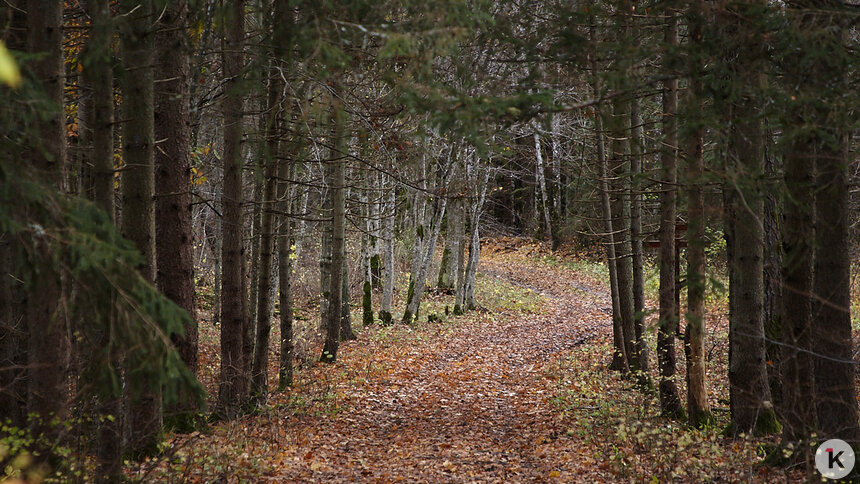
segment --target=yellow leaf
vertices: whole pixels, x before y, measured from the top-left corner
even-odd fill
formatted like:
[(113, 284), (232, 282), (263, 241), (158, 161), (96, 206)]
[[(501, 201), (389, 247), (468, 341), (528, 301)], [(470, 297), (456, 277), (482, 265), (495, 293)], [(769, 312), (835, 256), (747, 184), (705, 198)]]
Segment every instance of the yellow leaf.
[(560, 477), (560, 472), (556, 470), (549, 472), (549, 478), (556, 478)]
[(15, 88), (19, 86), (22, 80), (20, 72), (16, 63), (10, 52), (7, 49), (2, 41), (0, 41), (0, 82), (5, 83), (11, 87)]

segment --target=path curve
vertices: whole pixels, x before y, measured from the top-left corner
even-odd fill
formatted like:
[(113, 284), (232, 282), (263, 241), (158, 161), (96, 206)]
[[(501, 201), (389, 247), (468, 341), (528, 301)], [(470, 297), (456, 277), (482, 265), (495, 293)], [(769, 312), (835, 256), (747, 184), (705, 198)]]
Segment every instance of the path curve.
[[(426, 344), (417, 345), (397, 361), (388, 376), (368, 391), (358, 392), (349, 407), (301, 443), (302, 451), (288, 458), (293, 461), (284, 474), (272, 477), (272, 481), (327, 482), (516, 482), (588, 480), (606, 478), (593, 465), (588, 449), (582, 449), (583, 461), (561, 464), (557, 456), (547, 451), (547, 444), (564, 436), (550, 402), (552, 387), (543, 370), (545, 365), (598, 334), (611, 332), (611, 323), (601, 309), (606, 303), (606, 296), (586, 280), (561, 280), (572, 273), (551, 270), (536, 276), (488, 255), (480, 267), (484, 277), (494, 277), (540, 292), (546, 300), (544, 310), (535, 315), (482, 314), (480, 318)], [(577, 442), (570, 441), (565, 446), (577, 447)]]

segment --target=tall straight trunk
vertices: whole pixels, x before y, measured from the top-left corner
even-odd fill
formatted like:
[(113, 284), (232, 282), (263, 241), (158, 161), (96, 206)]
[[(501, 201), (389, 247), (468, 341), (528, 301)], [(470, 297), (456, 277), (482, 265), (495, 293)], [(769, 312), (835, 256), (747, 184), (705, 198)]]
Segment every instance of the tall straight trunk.
[[(813, 154), (802, 140), (796, 139), (791, 144), (785, 157), (785, 188), (786, 192), (782, 236), (785, 255), (784, 261), (782, 285), (785, 292), (782, 302), (783, 343), (781, 363), (782, 369), (784, 413), (781, 419), (784, 425), (784, 433), (788, 441), (797, 441), (808, 437), (812, 430), (811, 416), (813, 411), (812, 400), (813, 392), (811, 350), (811, 326), (813, 263), (813, 213), (815, 201), (814, 194), (814, 161)], [(798, 118), (798, 123), (804, 122)]]
[(401, 323), (410, 324), (417, 318), (418, 311), (423, 294), (428, 273), (431, 265), (436, 243), (441, 227), (442, 219), (445, 213), (447, 202), (447, 198), (441, 197), (436, 202), (437, 204), (430, 234), (424, 244), (424, 252), (417, 272), (410, 282), (407, 300), (407, 305)]
[(465, 199), (454, 199), (452, 203), (449, 214), (453, 216), (455, 222), (453, 230), (455, 234), (454, 245), (454, 258), (453, 263), (455, 295), (455, 313), (462, 311), (463, 305), (465, 269), (465, 248), (466, 244), (465, 235), (466, 215), (464, 206), (465, 204)]
[[(260, 158), (264, 157), (265, 148), (255, 147), (261, 151), (254, 156), (255, 162), (253, 173), (246, 177), (254, 180), (253, 199), (252, 203), (250, 248), (245, 259), (246, 264), (250, 263), (245, 284), (249, 284), (248, 291), (248, 324), (244, 338), (244, 346), (243, 353), (246, 357), (245, 362), (248, 373), (253, 361), (256, 342), (258, 292), (260, 281), (260, 272), (261, 232), (265, 191), (265, 167), (260, 165)], [(266, 130), (265, 126), (261, 129)]]
[(855, 446), (860, 440), (860, 428), (858, 424), (858, 403), (856, 399), (851, 320), (850, 267), (848, 207), (848, 150), (847, 137), (837, 131), (842, 127), (831, 128), (833, 138), (845, 140), (838, 146), (823, 146), (816, 160), (818, 176), (815, 210), (815, 252), (813, 291), (816, 298), (813, 304), (812, 333), (813, 337), (813, 368), (817, 422), (820, 435), (839, 438)]
[[(678, 81), (674, 78), (664, 81), (662, 97), (663, 111), (662, 133), (663, 138), (660, 156), (661, 166), (659, 288), (659, 317), (657, 339), (657, 356), (660, 373), (659, 390), (661, 414), (673, 418), (683, 418), (684, 412), (676, 382), (676, 373), (677, 369), (675, 339), (679, 323), (679, 309), (676, 304), (676, 220), (678, 134), (676, 121)], [(665, 45), (675, 47), (678, 43), (678, 19), (674, 10), (669, 9), (665, 33)]]
[(729, 131), (727, 140), (726, 179), (723, 191), (725, 199), (724, 215), (729, 273), (729, 374), (732, 429), (734, 433), (768, 433), (777, 429), (767, 378), (765, 355), (763, 310), (764, 284), (763, 194), (760, 181), (762, 177), (764, 164), (764, 139), (761, 120), (758, 116), (761, 111), (760, 92), (765, 80), (759, 59), (763, 53), (761, 43), (747, 27), (754, 19), (748, 17), (749, 13), (734, 7), (729, 8), (723, 28), (729, 54), (736, 97), (727, 103), (725, 114)]
[(114, 133), (113, 128), (114, 98), (113, 71), (111, 65), (111, 42), (113, 35), (109, 0), (89, 0), (89, 12), (92, 18), (93, 28), (88, 45), (87, 59), (89, 65), (85, 67), (84, 76), (88, 76), (93, 91), (92, 100), (92, 131), (93, 195), (95, 203), (106, 211), (112, 221), (115, 217), (114, 162)]
[(421, 171), (419, 184), (420, 190), (415, 190), (413, 206), (414, 212), (413, 220), (415, 233), (415, 243), (411, 259), (409, 283), (411, 287), (422, 263), (429, 222), (427, 218), (432, 217), (433, 210), (428, 208), (427, 184), (428, 170), (427, 166), (429, 162), (426, 155), (422, 155), (420, 167)]
[[(29, 419), (31, 435), (45, 438), (51, 444), (61, 437), (68, 408), (68, 398), (66, 390), (66, 374), (69, 344), (65, 318), (60, 306), (61, 282), (55, 268), (51, 267), (49, 253), (41, 240), (36, 240), (38, 270), (32, 284), (38, 291), (37, 297), (28, 298), (24, 312), (27, 330), (27, 414), (36, 418)], [(27, 52), (41, 56), (30, 64), (33, 74), (46, 95), (46, 104), (41, 106), (43, 115), (37, 126), (40, 136), (40, 145), (31, 151), (29, 160), (35, 173), (45, 182), (60, 190), (64, 190), (66, 153), (63, 105), (62, 1), (27, 1)], [(40, 455), (40, 461), (48, 456)]]
[[(327, 328), (331, 294), (330, 292), (331, 284), (332, 260), (332, 227), (331, 223), (323, 223), (322, 230), (320, 248), (320, 257), (319, 261), (320, 269), (320, 329), (325, 333)], [(326, 167), (325, 172), (325, 179), (329, 189), (323, 194), (324, 198), (321, 208), (321, 213), (323, 217), (331, 217), (332, 212), (331, 175), (330, 171)]]
[(342, 258), (341, 298), (340, 325), (340, 337), (341, 341), (354, 340), (358, 338), (352, 330), (349, 285), (348, 266), (345, 245), (344, 243)]
[[(553, 213), (557, 220), (564, 220), (562, 209), (562, 193), (564, 189), (562, 184), (561, 161), (561, 142), (560, 138), (561, 134), (561, 116), (558, 114), (553, 114), (551, 119), (552, 141), (551, 149), (552, 151), (552, 158), (551, 162), (553, 178), (553, 188), (552, 192), (553, 198)], [(561, 237), (556, 236), (555, 239), (557, 244)]]
[(270, 304), (273, 261), (276, 182), (276, 177), (280, 155), (280, 146), (287, 143), (279, 140), (283, 86), (279, 73), (274, 73), (269, 79), (267, 108), (268, 112), (266, 127), (265, 151), (263, 171), (263, 193), (261, 203), (261, 213), (257, 286), (256, 339), (252, 370), (251, 395), (256, 404), (266, 404), (268, 390), (268, 358), (272, 316), (269, 310)]
[[(308, 207), (309, 191), (307, 187), (300, 186), (296, 189), (299, 191), (299, 215), (300, 217), (297, 223), (294, 236), (295, 244), (295, 260), (300, 261), (307, 224), (305, 219)], [(303, 175), (307, 170), (302, 170)]]
[(155, 189), (156, 249), (157, 267), (156, 280), (162, 293), (188, 312), (190, 320), (185, 326), (185, 337), (176, 337), (174, 343), (185, 365), (196, 375), (198, 366), (198, 335), (195, 306), (191, 185), (190, 124), (188, 81), (190, 72), (189, 55), (189, 40), (186, 33), (188, 8), (186, 1), (174, 1), (162, 14), (160, 27), (156, 36), (158, 88), (155, 93), (155, 135), (159, 142), (155, 157)]
[(331, 158), (326, 165), (327, 176), (331, 198), (332, 233), (330, 283), (329, 287), (328, 310), (326, 325), (326, 337), (320, 361), (327, 363), (335, 363), (341, 334), (343, 294), (343, 287), (345, 244), (345, 164), (346, 160), (343, 144), (345, 113), (339, 97), (334, 93), (331, 97), (331, 104), (332, 142), (334, 147)]
[(222, 106), (224, 122), (223, 189), (221, 306), (221, 364), (217, 413), (224, 418), (232, 419), (239, 415), (246, 401), (247, 389), (243, 349), (247, 315), (245, 299), (249, 296), (245, 293), (244, 274), (244, 230), (242, 178), (243, 159), (242, 154), (243, 117), (240, 87), (244, 61), (244, 0), (238, 0), (231, 3), (225, 12), (223, 45), (224, 95)]
[[(292, 255), (291, 251), (292, 239), (292, 221), (287, 215), (281, 215), (278, 243), (278, 261), (280, 324), (280, 342), (279, 379), (278, 387), (281, 392), (293, 384), (293, 358), (294, 354), (293, 331), (292, 269)], [(281, 181), (278, 185), (278, 205), (282, 214), (290, 213), (292, 206), (292, 200), (286, 181), (289, 175), (288, 164), (283, 160), (278, 160), (279, 166), (279, 177)]]
[[(475, 288), (477, 269), (480, 258), (480, 221), (485, 203), (490, 171), (490, 167), (483, 167), (479, 172), (478, 184), (475, 190), (477, 200), (473, 208), (472, 215), (470, 222), (470, 230), (469, 257), (465, 268), (464, 281), (464, 290), (463, 303), (466, 310), (473, 310), (477, 308), (477, 302), (475, 298)], [(477, 160), (475, 164), (480, 166)]]
[[(704, 130), (700, 125), (703, 89), (699, 61), (691, 56), (689, 85), (686, 94), (686, 107), (691, 125), (688, 129), (685, 141), (686, 173), (686, 191), (688, 206), (687, 293), (687, 304), (685, 340), (685, 350), (687, 358), (687, 399), (690, 425), (698, 427), (710, 424), (713, 420), (707, 396), (704, 347), (705, 333), (705, 293), (707, 280), (705, 250), (707, 243), (705, 236), (706, 217), (704, 204), (703, 181), (704, 168), (703, 147)], [(702, 46), (703, 8), (701, 0), (696, 0), (690, 4), (688, 16), (689, 22), (690, 49), (695, 50)]]
[(41, 153), (32, 153), (33, 172), (62, 192), (66, 190), (66, 154), (65, 117), (58, 110), (63, 104), (64, 69), (61, 49), (63, 33), (62, 28), (62, 2), (54, 0), (44, 1), (28, 0), (26, 6), (27, 51), (32, 54), (39, 54), (39, 58), (30, 64), (33, 74), (47, 96), (38, 106), (46, 116), (38, 123)]
[[(431, 221), (432, 228), (423, 245), (424, 251), (416, 274), (414, 274), (410, 281), (407, 298), (407, 303), (401, 323), (410, 324), (417, 318), (418, 311), (423, 294), (426, 281), (429, 271), (447, 205), (447, 197), (443, 195), (437, 198), (433, 217)], [(441, 191), (444, 195), (455, 169), (451, 154), (444, 168), (447, 172), (441, 185)]]
[(437, 281), (436, 285), (438, 289), (443, 290), (451, 289), (453, 286), (453, 265), (452, 260), (454, 256), (453, 249), (455, 244), (454, 239), (454, 232), (452, 229), (453, 223), (451, 210), (449, 210), (446, 222), (446, 229), (445, 240)]
[(629, 199), (630, 193), (630, 180), (627, 168), (629, 124), (629, 102), (616, 97), (613, 107), (612, 126), (610, 132), (612, 137), (610, 167), (614, 183), (613, 190), (616, 194), (611, 206), (614, 234), (619, 309), (624, 341), (625, 353), (630, 370), (642, 376), (635, 340), (633, 293), (633, 276), (631, 250), (630, 225), (631, 216)]
[(780, 363), (782, 359), (781, 343), (782, 326), (780, 310), (782, 303), (781, 269), (783, 262), (783, 255), (779, 229), (783, 211), (780, 197), (774, 182), (777, 175), (777, 162), (770, 153), (771, 134), (767, 133), (765, 145), (765, 178), (767, 182), (763, 211), (764, 247), (765, 260), (763, 266), (763, 318), (765, 341), (765, 359), (767, 363), (767, 376), (776, 415), (780, 416), (785, 413), (782, 403), (782, 381), (780, 377)]
[(387, 194), (383, 212), (384, 220), (384, 229), (383, 233), (384, 243), (384, 258), (383, 293), (380, 308), (380, 320), (385, 324), (391, 323), (391, 309), (396, 271), (395, 264), (395, 251), (394, 228), (396, 216), (396, 186), (393, 179), (386, 175), (386, 180), (388, 180), (386, 192)]
[(608, 161), (606, 156), (603, 135), (603, 126), (602, 117), (598, 114), (595, 125), (596, 129), (596, 140), (597, 146), (601, 205), (605, 235), (606, 255), (610, 278), (610, 290), (612, 306), (613, 336), (613, 355), (611, 369), (626, 373), (630, 370), (626, 353), (620, 306), (620, 295), (618, 285), (617, 259), (615, 237), (610, 198)]
[(642, 372), (647, 372), (650, 366), (647, 341), (645, 339), (645, 307), (644, 284), (644, 269), (642, 223), (642, 187), (640, 182), (642, 173), (642, 155), (644, 144), (638, 100), (632, 100), (631, 105), (631, 139), (631, 160), (630, 164), (632, 184), (631, 191), (631, 230), (632, 282), (635, 340), (634, 344)]
[(534, 132), (534, 144), (536, 160), (536, 175), (541, 195), (541, 201), (542, 205), (547, 238), (550, 243), (551, 249), (555, 245), (553, 237), (551, 218), (551, 207), (547, 188), (541, 143), (539, 133)]
[[(151, 1), (124, 0), (120, 6), (128, 17), (129, 27), (121, 35), (124, 74), (122, 78), (123, 101), (122, 105), (123, 125), (123, 156), (126, 166), (122, 181), (122, 235), (132, 241), (144, 257), (140, 272), (145, 279), (154, 283), (156, 270), (155, 249), (155, 205), (153, 197), (155, 191), (154, 168), (154, 48), (153, 11)], [(132, 454), (148, 454), (156, 451), (162, 424), (161, 391), (156, 382), (142, 382), (146, 388), (132, 403), (128, 411), (130, 424), (129, 449)]]
[[(113, 70), (111, 65), (113, 33), (109, 0), (89, 0), (87, 4), (93, 27), (87, 46), (83, 76), (88, 77), (92, 90), (92, 116), (91, 120), (92, 134), (92, 195), (96, 204), (106, 212), (111, 221), (115, 221), (114, 156), (114, 97)], [(96, 482), (115, 482), (122, 477), (122, 395), (109, 392), (99, 398), (99, 417)], [(116, 370), (121, 364), (121, 358), (115, 354), (110, 356), (110, 363)], [(107, 346), (109, 334), (102, 334), (103, 342)]]
[[(635, 340), (634, 306), (633, 297), (633, 274), (631, 252), (631, 221), (629, 161), (630, 101), (617, 95), (612, 102), (612, 111), (606, 119), (606, 126), (611, 139), (610, 148), (609, 167), (612, 178), (610, 185), (614, 194), (611, 206), (614, 234), (619, 309), (625, 348), (625, 354), (630, 370), (640, 377), (644, 377), (641, 371)], [(619, 93), (627, 89), (627, 78), (631, 73), (628, 59), (623, 56), (615, 60), (612, 68), (614, 76), (609, 82), (612, 92)], [(623, 0), (618, 3), (615, 21), (617, 42), (627, 42), (631, 4), (628, 0)]]
[(849, 146), (850, 134), (849, 127), (856, 119), (856, 113), (842, 102), (842, 96), (851, 89), (848, 80), (849, 71), (847, 57), (857, 55), (846, 46), (846, 23), (838, 11), (842, 2), (816, 2), (811, 7), (834, 9), (827, 13), (815, 12), (808, 29), (814, 37), (804, 47), (815, 53), (820, 58), (815, 61), (817, 72), (812, 82), (802, 85), (809, 92), (801, 92), (801, 98), (827, 100), (813, 111), (812, 125), (827, 131), (815, 130), (811, 141), (817, 145), (813, 164), (817, 167), (815, 211), (813, 310), (811, 326), (813, 356), (812, 361), (818, 434), (830, 438), (839, 438), (856, 447), (860, 439), (860, 430), (855, 385), (855, 366), (852, 337), (851, 306), (851, 267), (849, 219), (849, 188), (848, 169), (853, 160)]

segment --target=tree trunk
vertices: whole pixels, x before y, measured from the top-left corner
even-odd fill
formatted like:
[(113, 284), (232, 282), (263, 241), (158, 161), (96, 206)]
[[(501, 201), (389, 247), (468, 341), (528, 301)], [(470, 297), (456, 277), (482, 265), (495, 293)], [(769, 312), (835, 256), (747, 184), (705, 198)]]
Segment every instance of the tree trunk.
[[(37, 268), (32, 287), (38, 288), (38, 297), (28, 297), (24, 311), (27, 330), (27, 401), (26, 408), (31, 435), (45, 440), (47, 449), (37, 444), (37, 448), (41, 453), (36, 459), (43, 460), (50, 454), (50, 447), (62, 438), (68, 407), (66, 372), (68, 365), (69, 340), (65, 317), (58, 304), (62, 289), (60, 280), (48, 251), (41, 240), (35, 240), (36, 252), (34, 256)], [(27, 1), (27, 52), (41, 56), (30, 64), (33, 75), (46, 94), (46, 103), (40, 107), (44, 116), (38, 124), (41, 146), (30, 153), (33, 170), (40, 178), (60, 191), (64, 191), (66, 153), (63, 105), (62, 1), (34, 1)]]
[(630, 122), (631, 126), (630, 161), (631, 193), (630, 206), (631, 220), (630, 225), (632, 276), (632, 289), (634, 320), (634, 346), (642, 376), (652, 386), (648, 377), (649, 367), (648, 343), (645, 339), (645, 315), (644, 272), (642, 226), (642, 192), (643, 188), (641, 183), (644, 145), (644, 139), (638, 97), (630, 101)]
[(396, 186), (393, 179), (386, 175), (386, 179), (389, 179), (389, 185), (387, 189), (386, 201), (384, 211), (384, 273), (383, 294), (380, 309), (380, 319), (385, 326), (392, 321), (391, 309), (396, 271), (394, 248), (395, 250), (394, 229), (396, 214)]
[(813, 304), (812, 330), (813, 340), (813, 371), (815, 386), (815, 404), (819, 434), (828, 438), (839, 438), (855, 446), (860, 440), (860, 433), (855, 386), (855, 370), (853, 356), (851, 316), (849, 232), (848, 213), (848, 156), (847, 137), (840, 133), (841, 126), (837, 124), (831, 131), (832, 138), (845, 140), (838, 146), (828, 146), (826, 140), (815, 162), (818, 170), (817, 196), (815, 203), (815, 252), (813, 291), (816, 299)]
[(631, 207), (628, 199), (630, 195), (630, 179), (626, 169), (629, 165), (626, 161), (629, 146), (627, 140), (630, 119), (629, 114), (629, 102), (617, 98), (613, 105), (612, 127), (609, 131), (612, 138), (611, 158), (608, 163), (614, 180), (613, 190), (616, 194), (611, 204), (613, 236), (615, 245), (616, 271), (620, 317), (626, 357), (629, 368), (638, 377), (642, 377), (635, 339), (633, 288), (633, 277), (630, 232)]
[(252, 369), (251, 396), (255, 404), (262, 405), (266, 404), (268, 389), (268, 358), (272, 316), (269, 310), (270, 304), (274, 240), (273, 230), (275, 215), (276, 177), (280, 156), (280, 146), (286, 144), (285, 140), (279, 142), (281, 113), (282, 95), (284, 88), (278, 72), (271, 74), (269, 81), (265, 149), (263, 172), (263, 193), (261, 203), (261, 212), (257, 287), (256, 338), (255, 350)]
[[(679, 309), (676, 304), (677, 297), (676, 280), (676, 228), (677, 168), (678, 139), (676, 118), (678, 81), (674, 78), (664, 81), (662, 98), (663, 108), (663, 119), (662, 128), (663, 138), (661, 150), (660, 239), (659, 294), (659, 318), (657, 340), (657, 355), (660, 372), (659, 392), (662, 415), (672, 418), (683, 419), (684, 412), (676, 382), (676, 374), (677, 368), (675, 339), (679, 323)], [(665, 32), (665, 42), (667, 46), (676, 46), (678, 42), (678, 19), (674, 10), (667, 9), (668, 19)]]
[(629, 370), (628, 360), (626, 354), (619, 298), (617, 264), (615, 237), (611, 207), (608, 177), (609, 173), (603, 137), (603, 124), (601, 115), (597, 114), (595, 125), (600, 184), (602, 214), (605, 234), (605, 242), (607, 262), (610, 278), (610, 289), (612, 305), (613, 337), (613, 356), (610, 368), (626, 374)]
[(343, 149), (343, 142), (345, 119), (345, 115), (340, 99), (335, 95), (331, 95), (332, 142), (334, 147), (331, 158), (326, 166), (327, 178), (331, 195), (332, 211), (332, 224), (331, 263), (328, 308), (326, 327), (326, 338), (320, 361), (327, 363), (335, 363), (341, 334), (343, 294), (343, 287), (345, 243), (345, 153)]
[[(780, 344), (782, 340), (782, 330), (781, 313), (782, 299), (781, 270), (783, 263), (783, 254), (779, 231), (783, 214), (780, 197), (777, 193), (774, 181), (778, 173), (775, 160), (769, 153), (768, 144), (766, 144), (765, 156), (765, 177), (768, 182), (764, 203), (763, 221), (764, 227), (764, 249), (763, 282), (764, 288), (763, 311), (765, 343), (765, 355), (769, 385), (776, 415), (780, 416), (785, 414), (782, 402), (782, 381), (780, 375), (782, 352)], [(766, 143), (772, 138), (768, 133)]]
[(540, 190), (546, 231), (546, 236), (550, 244), (551, 250), (555, 245), (553, 235), (551, 220), (551, 208), (546, 185), (546, 181), (540, 137), (539, 133), (534, 132), (534, 144), (536, 160), (536, 176)]
[[(704, 300), (707, 281), (705, 251), (707, 240), (705, 236), (705, 214), (703, 186), (704, 163), (703, 154), (703, 129), (700, 125), (703, 89), (699, 62), (694, 56), (690, 62), (690, 78), (686, 96), (686, 107), (690, 117), (689, 122), (694, 126), (689, 128), (685, 142), (687, 198), (688, 205), (687, 292), (688, 307), (686, 316), (685, 351), (687, 358), (687, 397), (690, 425), (700, 427), (712, 423), (713, 419), (707, 397), (704, 347), (705, 331), (705, 309)], [(695, 50), (701, 45), (703, 20), (701, 0), (692, 3), (688, 14), (691, 49)]]
[[(158, 88), (155, 93), (155, 136), (160, 142), (155, 157), (155, 199), (157, 282), (161, 292), (189, 314), (190, 319), (186, 325), (184, 337), (175, 339), (174, 343), (184, 364), (196, 375), (198, 367), (198, 336), (195, 300), (191, 190), (190, 125), (188, 82), (189, 76), (189, 40), (186, 33), (188, 8), (185, 1), (171, 2), (160, 18), (162, 23), (156, 36)], [(182, 404), (175, 411), (194, 411), (186, 404)]]
[[(320, 329), (325, 334), (328, 323), (329, 305), (331, 297), (330, 289), (331, 285), (332, 261), (332, 225), (329, 223), (324, 223), (321, 230), (320, 261), (319, 259), (320, 271)], [(328, 188), (323, 194), (324, 198), (321, 208), (322, 217), (331, 217), (332, 212), (331, 173), (327, 166), (325, 171)]]
[(777, 430), (766, 372), (763, 311), (764, 287), (763, 193), (761, 180), (763, 175), (764, 143), (760, 113), (759, 93), (765, 79), (761, 73), (765, 71), (758, 60), (762, 47), (754, 32), (745, 26), (754, 21), (748, 13), (733, 6), (723, 13), (726, 17), (723, 27), (732, 78), (734, 96), (730, 96), (725, 111), (728, 130), (725, 171), (727, 179), (723, 188), (725, 200), (724, 222), (729, 274), (729, 372), (732, 433), (767, 433)]
[[(292, 256), (291, 250), (292, 236), (292, 222), (288, 216), (282, 215), (278, 242), (279, 278), (280, 340), (279, 380), (278, 387), (282, 391), (293, 384), (293, 358), (294, 354), (293, 333), (293, 322), (292, 277)], [(289, 189), (284, 181), (289, 175), (288, 164), (283, 160), (279, 160), (279, 177), (283, 180), (279, 184), (278, 204), (284, 214), (291, 212), (292, 202)]]
[[(92, 90), (92, 180), (92, 195), (96, 204), (106, 212), (111, 221), (115, 221), (114, 152), (114, 99), (113, 70), (111, 65), (113, 32), (109, 0), (89, 0), (87, 4), (93, 27), (87, 46), (83, 76), (88, 77)], [(119, 481), (122, 474), (123, 427), (122, 395), (106, 394), (99, 399), (99, 414), (96, 482), (105, 483)], [(121, 366), (121, 358), (117, 355), (111, 355), (110, 363), (115, 369)], [(103, 344), (107, 345), (109, 334), (102, 334)]]
[[(795, 138), (785, 158), (785, 183), (786, 187), (785, 207), (782, 237), (785, 254), (782, 285), (785, 292), (782, 308), (783, 336), (782, 364), (783, 397), (786, 413), (782, 417), (785, 435), (788, 441), (793, 442), (807, 438), (812, 430), (812, 400), (813, 395), (811, 349), (811, 303), (813, 268), (813, 213), (815, 200), (813, 183), (814, 161), (813, 154), (804, 141)], [(805, 122), (798, 117), (798, 124)]]
[(111, 220), (115, 220), (114, 159), (114, 135), (113, 126), (114, 100), (113, 71), (111, 65), (111, 42), (113, 35), (109, 0), (89, 0), (89, 8), (93, 24), (93, 29), (87, 47), (87, 59), (89, 65), (85, 66), (84, 75), (89, 77), (93, 91), (92, 102), (93, 107), (92, 130), (93, 149), (92, 153), (93, 173), (93, 195), (95, 203), (106, 211)]
[[(437, 198), (434, 213), (431, 232), (423, 245), (424, 251), (417, 273), (411, 278), (407, 298), (407, 303), (402, 320), (402, 324), (411, 324), (417, 317), (419, 306), (423, 296), (424, 288), (438, 237), (441, 230), (442, 220), (445, 214), (448, 199), (444, 195)], [(444, 168), (447, 172), (440, 187), (443, 195), (455, 170), (450, 154), (448, 162)]]
[(249, 296), (245, 293), (244, 274), (244, 230), (242, 177), (243, 159), (242, 155), (243, 115), (242, 98), (239, 90), (244, 62), (244, 0), (238, 0), (231, 3), (224, 20), (223, 59), (225, 84), (222, 105), (224, 123), (223, 184), (222, 260), (221, 295), (222, 300), (221, 317), (221, 364), (217, 413), (223, 418), (231, 419), (239, 416), (246, 401), (247, 389), (243, 349), (247, 315), (245, 299)]
[(839, 438), (856, 447), (860, 439), (855, 382), (856, 374), (852, 339), (851, 304), (851, 260), (849, 242), (849, 190), (848, 169), (852, 161), (849, 146), (850, 127), (857, 117), (852, 108), (843, 104), (843, 96), (850, 91), (848, 59), (857, 54), (845, 45), (846, 22), (842, 17), (848, 12), (822, 12), (817, 9), (838, 9), (843, 2), (813, 2), (815, 11), (807, 26), (812, 38), (802, 46), (817, 55), (814, 79), (802, 86), (801, 99), (814, 99), (817, 104), (811, 111), (813, 118), (804, 121), (815, 128), (810, 137), (815, 146), (815, 158), (806, 162), (817, 167), (815, 211), (813, 300), (811, 326), (817, 434), (825, 438)]
[[(128, 17), (129, 28), (122, 33), (122, 50), (124, 71), (122, 112), (125, 122), (123, 126), (123, 158), (126, 165), (122, 180), (122, 235), (132, 241), (144, 257), (140, 272), (145, 279), (154, 283), (156, 268), (155, 252), (154, 155), (154, 80), (153, 76), (154, 48), (153, 12), (151, 1), (124, 0), (121, 4), (122, 9)], [(145, 389), (132, 403), (129, 409), (130, 434), (128, 440), (130, 452), (135, 455), (151, 454), (156, 451), (162, 425), (161, 406), (161, 391), (156, 382), (143, 382)]]
[[(480, 257), (480, 221), (485, 201), (490, 171), (490, 167), (483, 167), (479, 172), (478, 184), (475, 191), (477, 199), (471, 215), (470, 226), (471, 230), (469, 248), (469, 256), (464, 275), (464, 300), (463, 304), (466, 310), (473, 310), (477, 308), (477, 303), (475, 297), (475, 286), (477, 270)], [(480, 166), (478, 161), (476, 165)]]
[(352, 330), (351, 321), (349, 283), (347, 258), (346, 249), (344, 244), (342, 259), (342, 276), (341, 289), (342, 289), (340, 329), (340, 337), (341, 341), (354, 340), (358, 338)]

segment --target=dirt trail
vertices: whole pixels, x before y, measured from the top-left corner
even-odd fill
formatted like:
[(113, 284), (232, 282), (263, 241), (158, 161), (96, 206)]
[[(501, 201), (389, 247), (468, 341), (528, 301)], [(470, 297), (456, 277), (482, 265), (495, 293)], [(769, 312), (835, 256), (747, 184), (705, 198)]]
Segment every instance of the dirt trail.
[[(583, 279), (570, 279), (571, 272), (513, 265), (488, 254), (480, 269), (485, 276), (499, 278), (541, 293), (547, 300), (542, 312), (532, 315), (482, 314), (445, 335), (412, 347), (389, 368), (386, 377), (369, 382), (365, 391), (356, 392), (347, 409), (333, 417), (294, 421), (289, 432), (301, 431), (294, 448), (285, 448), (282, 457), (286, 464), (272, 481), (385, 482), (442, 482), (593, 481), (607, 478), (594, 466), (589, 449), (576, 449), (578, 442), (563, 435), (564, 429), (558, 428), (549, 399), (553, 383), (544, 378), (543, 366), (569, 349), (597, 335), (611, 332), (611, 323), (601, 308), (608, 304), (600, 289)], [(561, 459), (553, 442), (563, 439), (566, 459)]]

